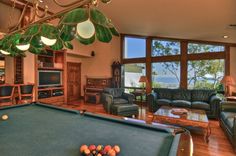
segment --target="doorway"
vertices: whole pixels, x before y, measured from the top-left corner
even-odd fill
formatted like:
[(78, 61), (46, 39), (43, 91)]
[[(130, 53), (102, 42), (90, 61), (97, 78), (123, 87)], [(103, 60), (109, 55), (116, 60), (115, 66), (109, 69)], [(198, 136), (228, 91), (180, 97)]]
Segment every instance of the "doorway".
[(69, 102), (79, 100), (79, 99), (81, 96), (81, 63), (77, 63), (67, 62), (67, 101)]

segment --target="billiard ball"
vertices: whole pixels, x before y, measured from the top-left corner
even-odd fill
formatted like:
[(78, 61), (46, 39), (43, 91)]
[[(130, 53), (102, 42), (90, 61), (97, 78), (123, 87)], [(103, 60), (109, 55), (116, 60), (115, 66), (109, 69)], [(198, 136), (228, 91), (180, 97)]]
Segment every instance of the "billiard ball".
[(107, 145), (104, 147), (104, 151), (107, 152), (110, 150), (111, 150), (112, 147), (109, 145)]
[(96, 149), (97, 151), (101, 151), (103, 148), (103, 146), (102, 145), (98, 145)]
[(111, 148), (108, 152), (108, 156), (116, 156), (116, 151), (112, 149)]
[(95, 145), (91, 145), (87, 148), (91, 151), (96, 150), (96, 146)]
[(82, 145), (80, 148), (80, 152), (83, 153), (87, 148), (88, 150), (88, 146), (86, 145)]
[(112, 148), (117, 152), (115, 153), (119, 153), (120, 151), (120, 147), (117, 145), (116, 145)]
[(89, 155), (90, 154), (90, 150), (88, 149), (86, 149), (83, 151), (85, 155)]
[(8, 119), (8, 115), (2, 115), (1, 119), (2, 117), (2, 120), (7, 120)]

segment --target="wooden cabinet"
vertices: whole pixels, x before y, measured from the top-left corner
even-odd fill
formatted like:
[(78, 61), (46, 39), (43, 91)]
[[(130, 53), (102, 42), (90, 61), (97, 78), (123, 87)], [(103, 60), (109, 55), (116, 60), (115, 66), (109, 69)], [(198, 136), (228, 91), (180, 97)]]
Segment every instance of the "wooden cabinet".
[[(36, 82), (36, 101), (44, 103), (56, 105), (60, 105), (65, 103), (67, 102), (66, 95), (66, 74), (65, 76), (66, 70), (66, 55), (65, 51), (57, 51), (47, 50), (46, 54), (34, 56), (36, 57), (36, 68), (35, 72)], [(60, 85), (39, 85), (39, 73), (41, 72), (55, 72), (60, 73), (60, 81), (61, 81)]]
[(17, 84), (22, 84), (24, 83), (23, 79), (24, 81), (23, 69), (24, 69), (23, 65), (24, 61), (23, 63), (23, 58), (21, 57), (15, 57), (14, 60), (14, 83)]

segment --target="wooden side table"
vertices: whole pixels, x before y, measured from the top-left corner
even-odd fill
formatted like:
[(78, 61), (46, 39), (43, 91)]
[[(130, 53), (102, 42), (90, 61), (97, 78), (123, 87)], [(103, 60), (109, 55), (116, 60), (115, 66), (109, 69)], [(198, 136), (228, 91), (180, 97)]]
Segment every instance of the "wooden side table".
[(140, 96), (140, 103), (141, 109), (142, 111), (143, 103), (147, 101), (144, 101), (143, 96), (147, 95), (146, 94), (146, 92), (142, 90), (137, 90), (133, 92), (130, 93), (133, 94), (135, 97), (135, 102), (138, 96), (139, 98)]

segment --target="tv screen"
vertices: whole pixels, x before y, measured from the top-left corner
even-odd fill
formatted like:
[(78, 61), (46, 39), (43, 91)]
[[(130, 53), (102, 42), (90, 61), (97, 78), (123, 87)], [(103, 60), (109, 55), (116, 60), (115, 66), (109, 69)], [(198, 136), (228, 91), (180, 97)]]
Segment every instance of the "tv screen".
[(61, 71), (39, 71), (39, 82), (38, 80), (39, 84), (38, 85), (42, 87), (45, 86), (60, 86), (61, 84)]

